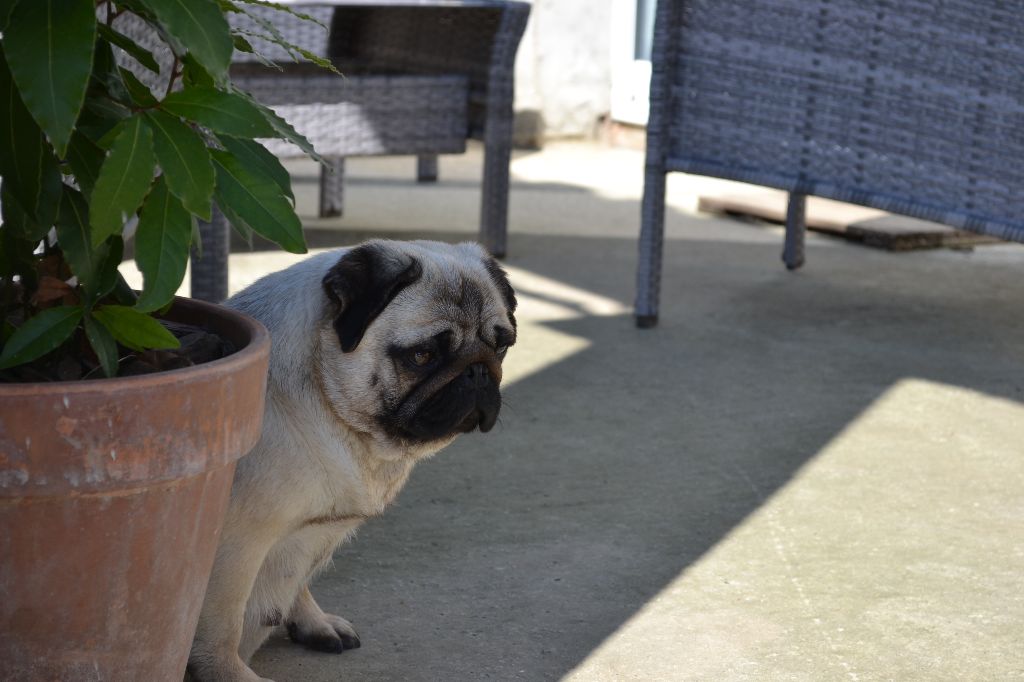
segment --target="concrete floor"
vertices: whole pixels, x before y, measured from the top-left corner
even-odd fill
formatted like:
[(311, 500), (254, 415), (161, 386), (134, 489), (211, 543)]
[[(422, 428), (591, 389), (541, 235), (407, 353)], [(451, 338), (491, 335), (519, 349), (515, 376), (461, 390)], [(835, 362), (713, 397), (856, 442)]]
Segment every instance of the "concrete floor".
[[(1024, 277), (1024, 249), (1017, 244), (894, 255), (811, 235), (805, 269), (790, 274), (780, 264), (781, 230), (693, 214), (696, 192), (722, 183), (672, 175), (661, 326), (637, 331), (630, 320), (643, 155), (594, 145), (559, 144), (514, 160), (509, 267), (520, 296), (520, 342), (510, 353), (501, 426), (490, 434), (468, 436), (417, 469), (395, 506), (360, 532), (312, 588), (324, 608), (350, 618), (362, 636), (363, 648), (336, 656), (305, 651), (278, 635), (255, 657), (253, 668), (279, 682), (505, 680), (1003, 680), (1024, 678)], [(443, 161), (438, 186), (416, 186), (412, 159), (350, 161), (346, 217), (328, 222), (315, 219), (315, 166), (294, 164), (299, 205), (314, 245), (349, 244), (369, 236), (471, 238), (477, 221), (479, 149)], [(276, 251), (234, 255), (234, 288), (293, 259)]]

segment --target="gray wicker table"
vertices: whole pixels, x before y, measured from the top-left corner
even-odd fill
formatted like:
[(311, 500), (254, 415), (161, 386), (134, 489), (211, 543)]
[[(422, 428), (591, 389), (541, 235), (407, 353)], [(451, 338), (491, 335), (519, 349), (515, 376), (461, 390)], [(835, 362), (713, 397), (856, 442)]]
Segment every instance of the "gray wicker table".
[(805, 195), (816, 195), (930, 220), (1014, 241), (1024, 240), (1024, 17), (1018, 4), (992, 0), (659, 0), (652, 59), (651, 102), (637, 280), (636, 316), (639, 327), (657, 323), (663, 234), (666, 172), (675, 171), (722, 177), (790, 191), (783, 259), (791, 270), (803, 264)]
[[(236, 30), (260, 33), (260, 20), (272, 22), (285, 39), (331, 61), (346, 76), (340, 77), (307, 63), (295, 64), (279, 46), (252, 37), (248, 40), (261, 53), (280, 66), (279, 70), (261, 64), (251, 53), (235, 52), (231, 80), (285, 117), (333, 166), (321, 170), (320, 215), (341, 215), (344, 157), (376, 155), (417, 155), (419, 181), (431, 181), (437, 178), (437, 154), (463, 153), (468, 138), (483, 140), (485, 150), (481, 202), (480, 241), (491, 253), (502, 257), (506, 251), (509, 174), (513, 119), (513, 71), (515, 55), (531, 8), (526, 2), (494, 0), (325, 0), (289, 4), (323, 23), (328, 29), (258, 5), (229, 18)], [(200, 225), (204, 254), (192, 262), (192, 296), (204, 300), (221, 301), (227, 294), (228, 227), (225, 217), (215, 208), (212, 222)], [(296, 147), (276, 139), (266, 142), (271, 151), (281, 156), (302, 155)]]

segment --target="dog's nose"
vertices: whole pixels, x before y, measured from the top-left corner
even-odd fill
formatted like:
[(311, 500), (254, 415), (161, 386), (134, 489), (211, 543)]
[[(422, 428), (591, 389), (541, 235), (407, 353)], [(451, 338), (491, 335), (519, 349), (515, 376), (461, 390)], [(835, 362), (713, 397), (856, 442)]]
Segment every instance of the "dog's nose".
[(464, 370), (463, 375), (472, 387), (477, 388), (484, 388), (490, 381), (490, 372), (485, 363), (475, 363), (470, 365)]

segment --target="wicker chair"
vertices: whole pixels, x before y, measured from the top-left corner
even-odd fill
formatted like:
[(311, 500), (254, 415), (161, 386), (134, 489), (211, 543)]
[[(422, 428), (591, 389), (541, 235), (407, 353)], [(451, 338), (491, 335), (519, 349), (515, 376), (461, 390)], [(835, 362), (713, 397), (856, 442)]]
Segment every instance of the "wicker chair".
[[(515, 54), (529, 14), (528, 3), (493, 0), (405, 0), (401, 2), (329, 1), (292, 4), (292, 8), (320, 20), (330, 30), (267, 8), (249, 7), (249, 13), (229, 16), (235, 29), (264, 33), (257, 20), (270, 21), (285, 39), (331, 61), (345, 75), (344, 79), (309, 64), (295, 64), (279, 46), (250, 37), (254, 48), (281, 67), (281, 71), (264, 65), (247, 53), (235, 52), (231, 81), (283, 115), (334, 167), (321, 170), (320, 215), (341, 215), (344, 157), (376, 155), (417, 155), (419, 180), (428, 182), (437, 178), (437, 154), (464, 152), (467, 138), (482, 139), (485, 151), (482, 188), (480, 240), (491, 253), (502, 257), (506, 250), (509, 174), (513, 118), (513, 70)], [(212, 223), (200, 225), (204, 257), (193, 260), (192, 296), (206, 300), (221, 301), (227, 294), (228, 229), (223, 215), (215, 209)], [(279, 156), (302, 155), (297, 147), (272, 139), (266, 146)]]
[(676, 171), (728, 178), (790, 191), (783, 260), (793, 270), (803, 263), (805, 196), (816, 195), (908, 215), (1015, 241), (1024, 240), (1024, 17), (1016, 6), (996, 0), (892, 1), (872, 0), (660, 0), (656, 20), (636, 304), (637, 326), (648, 327), (657, 323), (663, 235), (666, 172)]

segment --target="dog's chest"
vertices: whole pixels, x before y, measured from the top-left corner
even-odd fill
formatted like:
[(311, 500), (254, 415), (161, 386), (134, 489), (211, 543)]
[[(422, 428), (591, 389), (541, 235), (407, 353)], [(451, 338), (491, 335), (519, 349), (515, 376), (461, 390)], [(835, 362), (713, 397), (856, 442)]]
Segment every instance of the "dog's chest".
[(374, 460), (371, 456), (364, 459), (357, 458), (357, 464), (359, 471), (359, 490), (356, 496), (360, 502), (360, 506), (367, 516), (373, 516), (382, 513), (387, 506), (391, 504), (407, 481), (413, 466), (412, 462), (407, 460), (391, 461)]
[(340, 520), (345, 517), (364, 519), (381, 514), (395, 499), (407, 481), (413, 467), (412, 459), (383, 459), (371, 450), (355, 444), (336, 441), (329, 443), (321, 443), (316, 459), (321, 460), (312, 469), (317, 472), (315, 479), (321, 494), (314, 496), (317, 502), (310, 511), (313, 517), (334, 517)]

